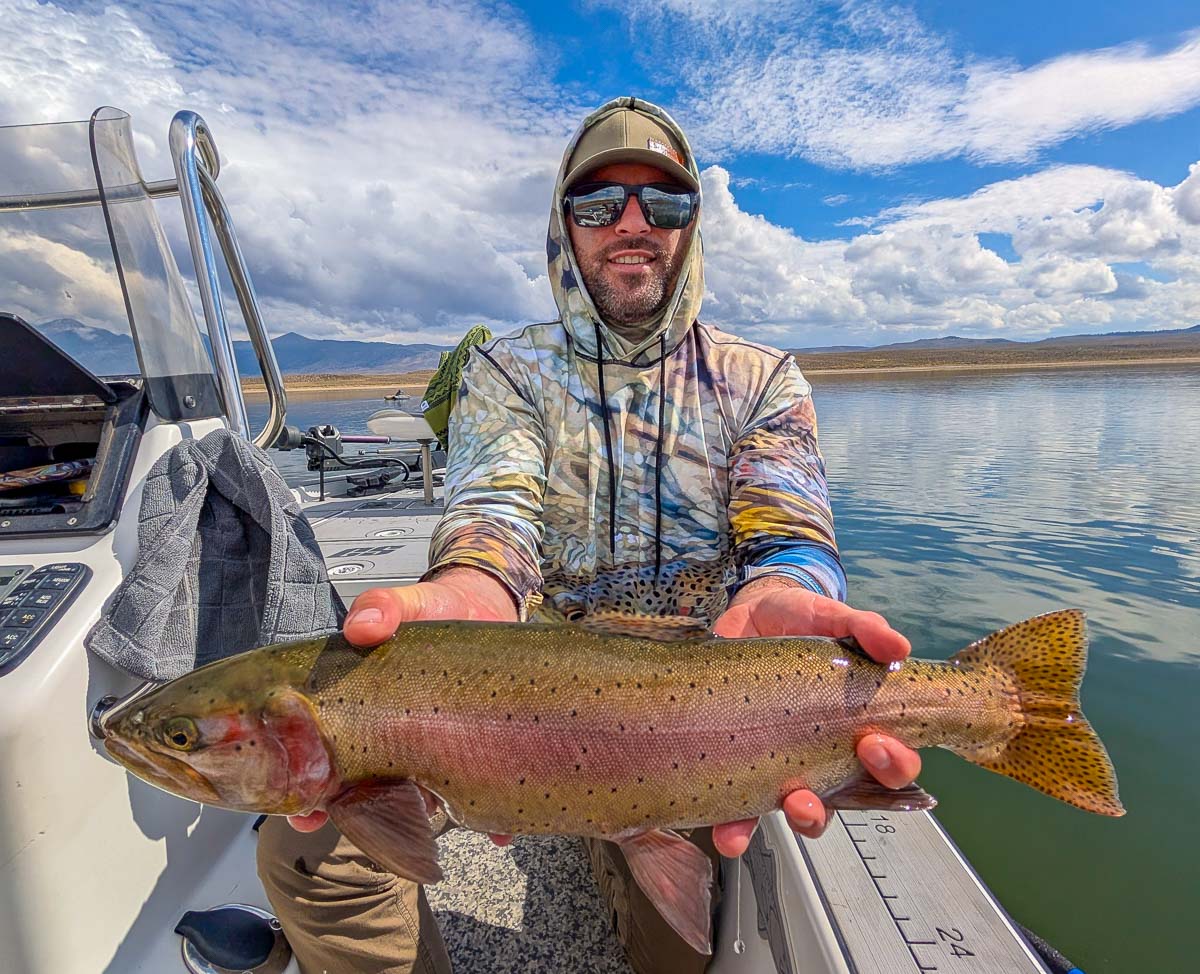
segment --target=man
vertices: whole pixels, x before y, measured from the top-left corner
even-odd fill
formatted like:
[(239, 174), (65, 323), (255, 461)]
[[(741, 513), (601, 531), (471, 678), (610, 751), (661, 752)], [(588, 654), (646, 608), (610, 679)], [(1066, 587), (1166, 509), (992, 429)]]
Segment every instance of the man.
[[(429, 572), (417, 586), (365, 592), (357, 598), (344, 625), (347, 639), (364, 646), (380, 643), (405, 622), (420, 619), (572, 619), (602, 610), (697, 616), (725, 636), (797, 634), (852, 637), (881, 662), (904, 658), (910, 646), (881, 616), (844, 605), (845, 577), (838, 561), (809, 387), (791, 357), (698, 322), (703, 286), (699, 172), (685, 136), (665, 112), (643, 101), (621, 97), (589, 115), (565, 151), (552, 206), (548, 245), (550, 279), (561, 318), (481, 346), (471, 356), (451, 424), (446, 510), (432, 540)], [(591, 863), (631, 961), (638, 973), (703, 970), (708, 960), (690, 949), (646, 900), (614, 844), (589, 842)], [(897, 741), (871, 734), (859, 744), (859, 758), (883, 785), (901, 787), (916, 777), (920, 758)], [(808, 837), (821, 834), (827, 813), (817, 796), (801, 789), (788, 796), (783, 807), (793, 828)], [(710, 854), (741, 855), (755, 822), (726, 823), (691, 835)], [(302, 844), (273, 823), (259, 867), (275, 904), (281, 883), (270, 856)], [(415, 955), (402, 930), (390, 938), (397, 954)], [(323, 954), (328, 970), (367, 970)], [(297, 828), (321, 827), (323, 814), (292, 820)], [(397, 883), (401, 899), (419, 903), (411, 884)], [(327, 851), (336, 840), (327, 824), (322, 830)], [(398, 963), (369, 970), (409, 970)]]

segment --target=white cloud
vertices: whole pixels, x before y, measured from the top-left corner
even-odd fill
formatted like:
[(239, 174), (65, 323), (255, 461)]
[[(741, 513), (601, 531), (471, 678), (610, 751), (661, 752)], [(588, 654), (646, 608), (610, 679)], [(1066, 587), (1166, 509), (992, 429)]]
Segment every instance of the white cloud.
[[(864, 221), (868, 229), (847, 240), (810, 241), (739, 209), (728, 173), (716, 165), (704, 172), (706, 253), (711, 297), (705, 313), (748, 334), (782, 344), (874, 343), (948, 334), (1026, 338), (1101, 330), (1188, 327), (1200, 318), (1200, 256), (1200, 227), (1189, 224), (1173, 204), (1184, 193), (1121, 173), (1093, 167), (1064, 167), (994, 184), (970, 196), (893, 208)], [(979, 243), (978, 233), (1009, 233), (1017, 258), (1010, 263)], [(1154, 275), (1134, 274), (1113, 267), (1133, 260), (1155, 270)]]
[(696, 121), (696, 143), (716, 159), (747, 151), (799, 156), (825, 166), (876, 169), (960, 156), (984, 163), (1030, 162), (1043, 149), (1082, 134), (1176, 114), (1200, 104), (1200, 36), (1189, 36), (1163, 52), (1138, 43), (1064, 54), (1030, 66), (957, 53), (946, 39), (927, 28), (909, 8), (868, 2), (829, 7), (801, 0), (720, 7), (708, 3), (640, 1), (621, 5), (661, 47), (655, 58), (670, 50), (688, 84), (679, 111)]
[[(86, 118), (97, 103), (113, 103), (132, 112), (143, 169), (149, 179), (173, 174), (165, 149), (167, 125), (174, 111), (187, 106), (206, 116), (223, 156), (221, 185), (272, 329), (412, 340), (414, 334), (451, 339), (475, 321), (510, 322), (554, 314), (543, 262), (545, 223), (558, 155), (582, 112), (565, 101), (531, 99), (524, 89), (544, 83), (544, 60), (518, 16), (500, 4), (459, 0), (360, 5), (352, 12), (279, 0), (266, 4), (209, 3), (198, 9), (167, 3), (66, 9), (16, 0), (0, 20), (0, 44), (7, 65), (0, 77), (0, 123)], [(177, 220), (168, 223), (177, 254), (188, 252)]]
[[(164, 148), (167, 122), (178, 107), (197, 108), (211, 124), (225, 161), (221, 179), (270, 329), (333, 337), (444, 342), (477, 320), (499, 329), (554, 315), (543, 249), (549, 195), (562, 146), (584, 111), (551, 83), (553, 65), (517, 12), (486, 0), (429, 0), (355, 7), (355, 13), (283, 0), (244, 8), (216, 0), (194, 11), (172, 3), (64, 8), (24, 0), (8, 0), (0, 32), (7, 68), (0, 75), (0, 123), (85, 117), (102, 102), (133, 112), (140, 158), (149, 179), (172, 174)], [(995, 183), (965, 197), (911, 203), (859, 218), (849, 239), (808, 240), (740, 207), (734, 190), (777, 191), (797, 184), (737, 179), (721, 165), (705, 170), (706, 320), (782, 345), (888, 341), (950, 333), (1026, 337), (1090, 329), (1180, 327), (1200, 321), (1200, 174), (1199, 163), (1174, 188), (1097, 166), (1061, 166)], [(771, 151), (820, 151), (842, 160), (855, 152), (968, 151), (959, 104), (982, 66), (959, 62), (909, 14), (884, 24), (869, 4), (849, 7), (849, 26), (876, 46), (801, 55), (782, 38), (774, 62), (747, 62), (745, 84), (788, 76), (804, 89), (780, 87), (759, 107)], [(32, 317), (53, 318), (68, 306), (95, 324), (111, 301), (111, 279), (84, 260), (69, 272), (60, 237), (45, 255), (46, 285), (21, 292)], [(693, 0), (671, 0), (662, 17), (685, 13), (713, 38), (798, 8), (782, 0), (743, 7)], [(1182, 60), (1125, 49), (1101, 53), (1114, 64), (1180, 72)], [(1032, 99), (1057, 76), (1044, 65), (1010, 90)], [(978, 241), (981, 233), (1007, 234), (1016, 258), (1008, 262)], [(711, 118), (742, 110), (728, 86), (715, 92)], [(1019, 136), (1031, 146), (1054, 128), (1033, 118)], [(1139, 112), (1155, 104), (1152, 84), (1124, 103)], [(177, 215), (166, 221), (177, 254), (188, 253)], [(37, 296), (71, 294), (39, 316)], [(905, 90), (888, 118), (876, 118), (896, 88)], [(915, 139), (912, 127), (931, 119), (948, 122)], [(773, 130), (800, 104), (795, 127)], [(11, 231), (0, 245), (18, 249)]]

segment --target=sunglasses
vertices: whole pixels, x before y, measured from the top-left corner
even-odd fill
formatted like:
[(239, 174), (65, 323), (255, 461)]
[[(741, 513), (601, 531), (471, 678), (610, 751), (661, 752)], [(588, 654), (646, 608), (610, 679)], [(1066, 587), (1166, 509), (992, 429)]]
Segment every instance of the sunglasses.
[(612, 226), (620, 220), (630, 197), (636, 198), (646, 222), (653, 227), (664, 229), (683, 229), (693, 220), (698, 207), (699, 193), (670, 184), (632, 185), (614, 182), (595, 182), (576, 185), (565, 193), (564, 200), (570, 209), (572, 218), (577, 226), (587, 228), (600, 228)]

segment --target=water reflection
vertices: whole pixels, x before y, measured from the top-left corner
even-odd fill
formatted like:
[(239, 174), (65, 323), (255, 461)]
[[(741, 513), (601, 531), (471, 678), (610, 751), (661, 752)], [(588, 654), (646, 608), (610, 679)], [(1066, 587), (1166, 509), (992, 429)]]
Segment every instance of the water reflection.
[(967, 616), (1009, 618), (1066, 604), (1082, 605), (1093, 622), (1123, 638), (1126, 653), (1165, 659), (1199, 658), (1200, 650), (1184, 616), (1200, 607), (1200, 489), (1200, 455), (1184, 447), (1178, 432), (1200, 422), (1200, 375), (1183, 369), (1122, 368), (1105, 371), (1060, 371), (849, 382), (818, 378), (816, 395), (840, 543), (857, 598), (910, 607), (944, 605), (948, 598)]

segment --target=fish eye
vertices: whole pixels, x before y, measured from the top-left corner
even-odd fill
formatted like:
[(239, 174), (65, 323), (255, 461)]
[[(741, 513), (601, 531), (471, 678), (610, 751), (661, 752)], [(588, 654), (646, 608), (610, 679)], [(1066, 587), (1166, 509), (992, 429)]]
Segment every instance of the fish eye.
[(199, 735), (198, 730), (193, 720), (187, 717), (175, 717), (167, 721), (162, 727), (162, 738), (167, 745), (177, 750), (186, 751), (193, 749), (198, 741)]

